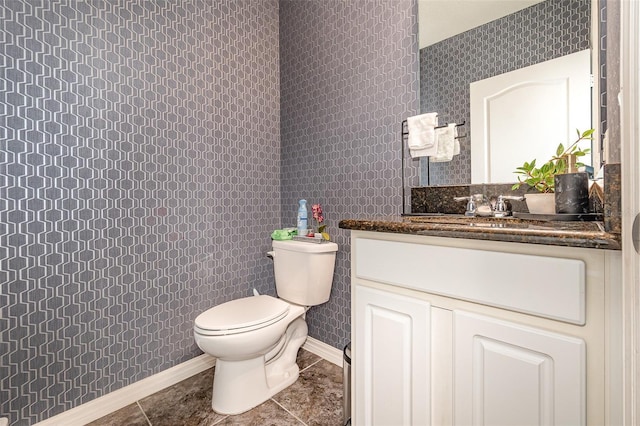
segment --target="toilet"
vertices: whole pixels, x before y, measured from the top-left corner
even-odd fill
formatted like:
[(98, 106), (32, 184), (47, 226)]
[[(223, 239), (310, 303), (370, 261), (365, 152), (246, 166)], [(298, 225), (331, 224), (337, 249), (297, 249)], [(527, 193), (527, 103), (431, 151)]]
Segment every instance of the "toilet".
[(328, 301), (331, 289), (337, 249), (338, 245), (330, 241), (319, 244), (297, 241), (274, 241), (269, 256), (273, 257), (277, 298), (267, 295), (258, 295), (233, 300), (216, 306), (200, 314), (195, 320), (194, 331), (195, 341), (201, 350), (216, 358), (213, 386), (212, 407), (215, 412), (222, 414), (238, 414), (249, 410), (262, 403), (297, 380), (299, 373), (299, 368), (296, 363), (297, 352), (306, 339), (308, 330), (305, 318), (306, 311), (312, 306), (319, 305)]

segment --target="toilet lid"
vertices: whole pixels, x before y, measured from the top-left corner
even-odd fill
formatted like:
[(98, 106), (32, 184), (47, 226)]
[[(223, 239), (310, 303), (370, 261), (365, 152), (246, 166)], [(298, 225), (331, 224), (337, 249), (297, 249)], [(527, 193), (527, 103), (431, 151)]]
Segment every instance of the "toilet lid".
[(264, 327), (277, 321), (287, 315), (290, 305), (282, 300), (266, 295), (260, 295), (233, 300), (214, 307), (204, 312), (197, 317), (195, 321), (196, 328), (201, 334), (214, 335), (231, 334), (249, 331), (255, 329)]

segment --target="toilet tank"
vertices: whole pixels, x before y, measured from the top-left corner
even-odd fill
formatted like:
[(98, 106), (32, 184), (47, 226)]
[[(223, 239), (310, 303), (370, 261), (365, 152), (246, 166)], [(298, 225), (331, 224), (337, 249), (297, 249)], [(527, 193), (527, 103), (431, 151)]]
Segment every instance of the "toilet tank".
[(328, 301), (331, 290), (336, 254), (338, 247), (334, 242), (325, 242), (320, 244), (297, 241), (279, 241), (273, 240), (273, 249), (274, 269), (277, 294), (280, 298), (299, 305), (308, 306), (318, 305)]

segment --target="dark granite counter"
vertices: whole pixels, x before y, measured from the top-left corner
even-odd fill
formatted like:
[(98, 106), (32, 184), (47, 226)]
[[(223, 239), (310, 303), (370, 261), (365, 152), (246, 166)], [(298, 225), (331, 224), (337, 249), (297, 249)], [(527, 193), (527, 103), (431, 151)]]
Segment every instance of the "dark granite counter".
[(620, 235), (605, 232), (602, 222), (567, 222), (528, 220), (513, 218), (503, 218), (481, 217), (471, 218), (460, 215), (440, 215), (442, 216), (392, 217), (369, 219), (346, 219), (340, 221), (339, 227), (343, 229), (423, 235), (452, 238), (473, 239), (551, 245), (587, 248), (621, 250)]

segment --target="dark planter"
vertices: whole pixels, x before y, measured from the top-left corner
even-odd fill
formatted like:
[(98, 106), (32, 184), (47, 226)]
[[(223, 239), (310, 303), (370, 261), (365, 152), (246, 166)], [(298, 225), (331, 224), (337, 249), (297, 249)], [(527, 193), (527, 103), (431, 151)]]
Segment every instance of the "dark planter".
[(568, 173), (555, 176), (555, 193), (556, 213), (561, 214), (585, 214), (589, 212), (589, 198), (588, 177), (587, 173)]

